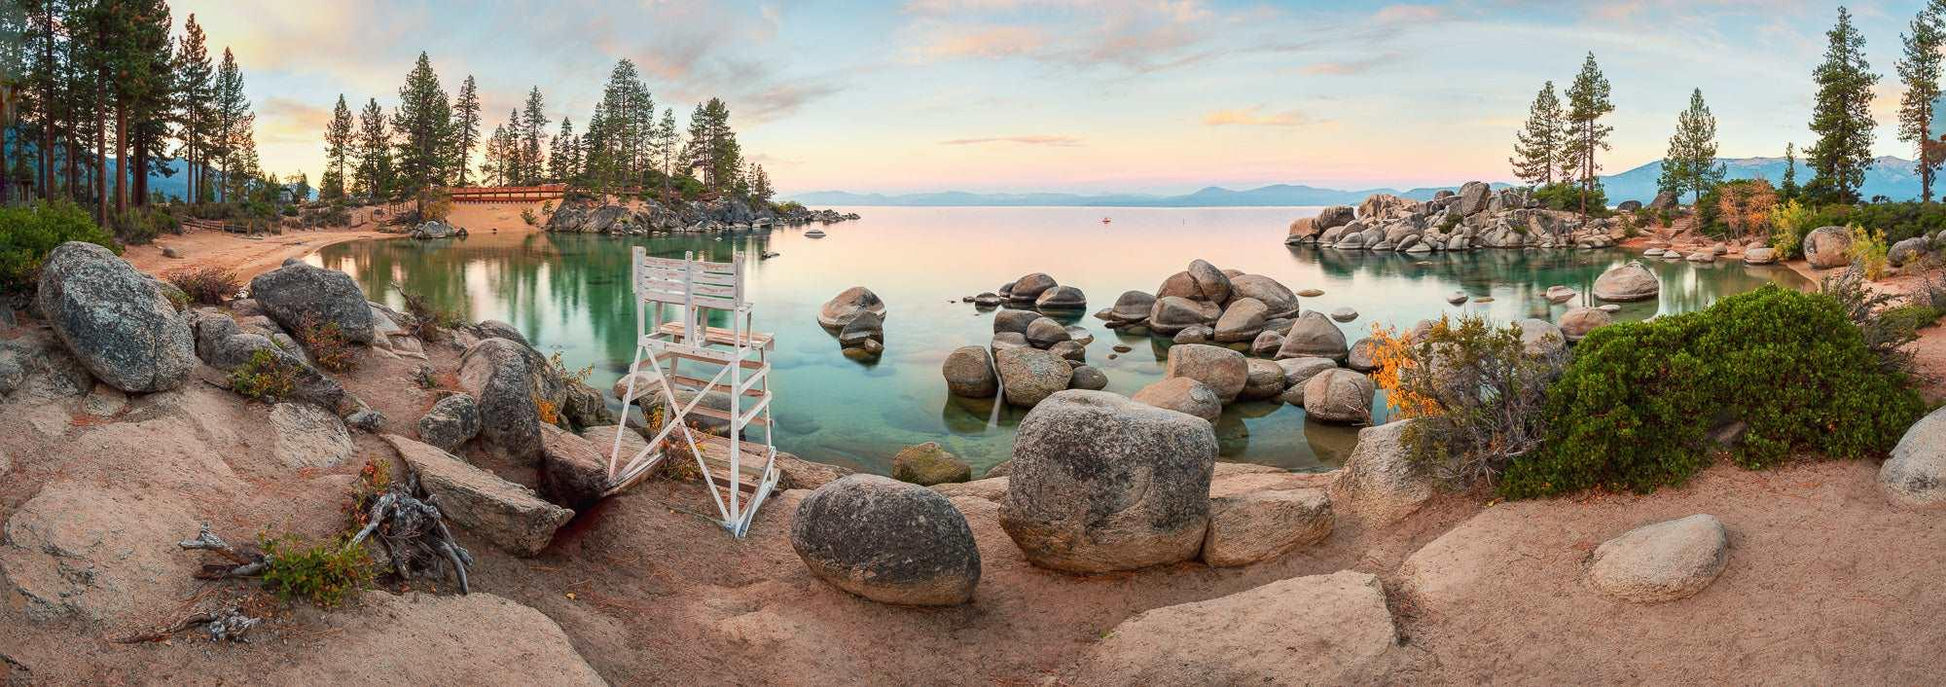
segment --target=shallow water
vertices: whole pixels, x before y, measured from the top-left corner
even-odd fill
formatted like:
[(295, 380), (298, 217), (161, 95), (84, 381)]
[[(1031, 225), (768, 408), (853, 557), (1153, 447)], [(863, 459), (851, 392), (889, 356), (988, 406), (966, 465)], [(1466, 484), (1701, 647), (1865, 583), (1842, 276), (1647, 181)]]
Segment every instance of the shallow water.
[[(1008, 456), (1020, 409), (1002, 408), (996, 424), (991, 401), (949, 398), (938, 368), (951, 349), (990, 340), (991, 316), (959, 298), (994, 289), (1028, 272), (1042, 271), (1087, 293), (1090, 312), (1109, 306), (1126, 289), (1149, 291), (1194, 258), (1276, 278), (1294, 291), (1315, 287), (1325, 294), (1300, 300), (1306, 309), (1356, 308), (1361, 318), (1339, 325), (1354, 342), (1375, 322), (1402, 327), (1443, 314), (1473, 310), (1500, 320), (1557, 316), (1573, 304), (1549, 305), (1541, 294), (1551, 284), (1566, 284), (1586, 294), (1601, 271), (1631, 259), (1627, 251), (1483, 251), (1415, 257), (1284, 246), (1285, 225), (1317, 208), (1117, 209), (1085, 208), (871, 208), (857, 208), (865, 219), (826, 227), (827, 239), (807, 239), (799, 227), (729, 237), (637, 238), (484, 232), (463, 240), (358, 242), (327, 247), (309, 261), (351, 274), (374, 300), (400, 305), (399, 286), (421, 293), (473, 320), (500, 319), (514, 324), (544, 353), (559, 351), (570, 367), (595, 366), (590, 383), (605, 391), (630, 362), (634, 322), (628, 290), (628, 248), (644, 244), (655, 255), (680, 257), (686, 251), (724, 261), (735, 251), (782, 253), (750, 268), (757, 329), (777, 334), (774, 413), (779, 447), (810, 459), (884, 473), (900, 447), (935, 440), (973, 465), (977, 475)], [(1301, 409), (1270, 403), (1239, 403), (1228, 408), (1216, 427), (1225, 458), (1308, 471), (1339, 465), (1355, 443), (1357, 430), (1306, 421)], [(1772, 280), (1795, 286), (1802, 279), (1786, 269), (1646, 261), (1663, 281), (1660, 301), (1624, 305), (1619, 320), (1692, 310)], [(849, 361), (814, 317), (822, 302), (854, 284), (869, 287), (887, 303), (885, 355), (873, 364)], [(1129, 394), (1160, 378), (1167, 342), (1120, 335), (1080, 312), (1059, 319), (1086, 327), (1098, 337), (1088, 348), (1089, 363), (1108, 374), (1110, 391)], [(1444, 298), (1455, 289), (1493, 301), (1449, 307)], [(1108, 360), (1116, 342), (1129, 344), (1134, 351)]]

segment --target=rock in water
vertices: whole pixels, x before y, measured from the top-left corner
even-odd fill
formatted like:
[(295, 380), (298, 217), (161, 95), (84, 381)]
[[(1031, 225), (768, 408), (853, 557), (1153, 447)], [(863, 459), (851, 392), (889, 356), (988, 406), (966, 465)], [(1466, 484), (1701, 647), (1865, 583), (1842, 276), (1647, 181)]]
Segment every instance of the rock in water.
[(1372, 372), (1380, 366), (1377, 357), (1379, 350), (1379, 343), (1371, 337), (1364, 337), (1354, 343), (1347, 356), (1346, 365), (1349, 369), (1360, 372)]
[(1066, 360), (1051, 352), (1030, 348), (1000, 350), (995, 356), (997, 369), (1003, 384), (1005, 398), (1009, 404), (1024, 407), (1033, 407), (1051, 395), (1068, 388), (1072, 375), (1072, 367)]
[(376, 332), (373, 312), (364, 295), (348, 274), (287, 260), (283, 267), (258, 276), (251, 281), (250, 294), (272, 319), (289, 332), (299, 332), (307, 320), (320, 325), (335, 323), (346, 340), (361, 343), (372, 343)]
[(1132, 396), (1132, 400), (1146, 405), (1192, 415), (1213, 423), (1222, 415), (1222, 404), (1218, 395), (1206, 385), (1194, 379), (1186, 377), (1172, 377), (1149, 385), (1138, 391)]
[(887, 309), (884, 302), (870, 290), (861, 286), (854, 286), (842, 292), (822, 305), (818, 317), (819, 324), (828, 329), (840, 329), (864, 312), (872, 312), (882, 317)]
[(180, 387), (198, 364), (188, 315), (177, 311), (155, 280), (138, 271), (105, 248), (91, 243), (67, 242), (50, 253), (42, 264), (36, 297), (39, 310), (74, 356), (99, 380), (124, 392), (150, 392)]
[(1239, 398), (1245, 400), (1262, 400), (1275, 398), (1287, 388), (1283, 369), (1276, 362), (1255, 358), (1247, 360), (1248, 380)]
[(1100, 390), (1105, 389), (1108, 384), (1108, 379), (1104, 373), (1093, 367), (1082, 365), (1074, 368), (1070, 383), (1071, 389)]
[(1595, 329), (1612, 323), (1612, 317), (1609, 312), (1597, 308), (1577, 307), (1569, 310), (1561, 316), (1559, 330), (1567, 342), (1579, 342)]
[(1028, 342), (1038, 348), (1046, 348), (1058, 343), (1071, 340), (1071, 336), (1064, 327), (1055, 320), (1047, 317), (1041, 317), (1030, 323), (1025, 333)]
[(480, 432), (483, 425), (477, 400), (469, 394), (457, 393), (437, 401), (417, 423), (420, 441), (450, 452), (455, 450)]
[(443, 514), (460, 527), (515, 555), (528, 556), (537, 554), (550, 543), (556, 530), (572, 518), (574, 512), (544, 501), (530, 489), (504, 480), (434, 447), (396, 435), (382, 435), (399, 453), (408, 466), (420, 477), (422, 486), (435, 498)]
[(1239, 352), (1225, 348), (1201, 344), (1185, 344), (1171, 347), (1168, 352), (1165, 378), (1186, 377), (1203, 383), (1217, 395), (1219, 402), (1227, 404), (1235, 400), (1248, 382), (1248, 367), (1245, 357)]
[(1763, 247), (1759, 248), (1752, 248), (1746, 251), (1743, 259), (1746, 264), (1755, 265), (1763, 265), (1775, 263), (1777, 259), (1777, 255), (1776, 250), (1768, 247)]
[(1659, 295), (1659, 282), (1655, 274), (1639, 261), (1632, 261), (1625, 265), (1609, 269), (1597, 278), (1593, 287), (1594, 296), (1601, 300), (1621, 302), (1647, 300)]
[(1346, 338), (1341, 330), (1324, 315), (1316, 311), (1305, 311), (1292, 325), (1285, 335), (1283, 344), (1277, 353), (1276, 358), (1317, 357), (1341, 360), (1347, 357), (1349, 350)]
[(1232, 296), (1232, 305), (1246, 298), (1256, 299), (1266, 307), (1266, 315), (1271, 318), (1295, 316), (1299, 308), (1297, 297), (1292, 291), (1276, 280), (1266, 276), (1251, 274), (1245, 274), (1231, 278)]
[(541, 455), (542, 404), (550, 404), (557, 412), (566, 397), (565, 387), (545, 358), (532, 349), (507, 339), (491, 338), (474, 343), (460, 358), (459, 385), (477, 399), (483, 425), (480, 435), (492, 449), (517, 462), (534, 465)]
[(1411, 514), (1433, 496), (1434, 485), (1410, 460), (1400, 439), (1409, 421), (1390, 423), (1360, 430), (1357, 444), (1333, 487), (1335, 494), (1342, 494), (1341, 507), (1374, 524), (1388, 524)]
[(1033, 564), (1073, 572), (1101, 572), (1139, 568), (1191, 559), (1199, 554), (1208, 522), (1210, 478), (1218, 446), (1211, 423), (1182, 413), (1154, 408), (1108, 392), (1072, 390), (1055, 394), (1026, 415), (1018, 427), (1009, 478), (1010, 484), (1000, 512), (1001, 525)]
[(957, 349), (948, 356), (941, 369), (951, 395), (974, 398), (992, 398), (997, 392), (998, 379), (993, 370), (986, 349), (978, 346), (965, 346)]
[(1030, 325), (1035, 321), (1043, 317), (1040, 313), (1030, 310), (1001, 310), (995, 314), (993, 329), (995, 334), (1008, 333), (1016, 333), (1024, 335)]
[(927, 442), (907, 447), (896, 454), (893, 461), (893, 479), (925, 487), (937, 484), (964, 482), (971, 480), (971, 467), (935, 442)]
[(1233, 301), (1217, 320), (1213, 328), (1213, 340), (1226, 343), (1248, 341), (1253, 339), (1263, 330), (1269, 310), (1265, 303), (1254, 298), (1244, 297)]
[(981, 574), (980, 553), (966, 519), (947, 498), (929, 489), (874, 475), (852, 475), (819, 487), (802, 501), (792, 519), (790, 538), (793, 548), (812, 574), (845, 591), (882, 603), (913, 605), (958, 605), (970, 601)]
[(1204, 260), (1198, 259), (1191, 262), (1186, 271), (1194, 283), (1204, 299), (1218, 304), (1228, 302), (1231, 294), (1231, 285), (1228, 275)]
[(1371, 419), (1371, 405), (1375, 389), (1371, 380), (1362, 374), (1346, 369), (1323, 370), (1305, 382), (1303, 403), (1307, 416), (1323, 422), (1348, 424), (1369, 423)]
[(1805, 257), (1811, 267), (1822, 269), (1843, 267), (1851, 264), (1850, 249), (1853, 241), (1851, 233), (1845, 227), (1827, 226), (1812, 230), (1805, 237), (1802, 244)]
[(1042, 292), (1034, 301), (1037, 308), (1045, 310), (1080, 310), (1086, 307), (1086, 296), (1080, 289), (1070, 286), (1058, 286)]
[(1896, 445), (1878, 473), (1878, 481), (1894, 502), (1909, 506), (1926, 507), (1946, 505), (1946, 408), (1932, 412), (1911, 426)]
[(1078, 669), (1077, 684), (1146, 685), (1330, 685), (1397, 683), (1398, 675), (1387, 676), (1388, 657), (1397, 651), (1398, 637), (1380, 580), (1371, 574), (1345, 571), (1286, 579), (1227, 596), (1148, 610), (1123, 621), (1094, 646)]
[(1007, 291), (1009, 298), (1017, 302), (1033, 303), (1044, 293), (1058, 286), (1057, 282), (1049, 275), (1042, 273), (1033, 273), (1021, 277), (1011, 284)]
[(1724, 527), (1715, 516), (1699, 514), (1683, 518), (1639, 527), (1604, 543), (1596, 549), (1588, 573), (1589, 581), (1600, 591), (1614, 597), (1639, 603), (1652, 603), (1682, 599), (1700, 592), (1714, 581), (1727, 564), (1728, 542)]
[(1120, 296), (1109, 313), (1114, 321), (1123, 322), (1135, 322), (1145, 320), (1149, 317), (1153, 308), (1156, 298), (1148, 293), (1139, 291), (1127, 291)]

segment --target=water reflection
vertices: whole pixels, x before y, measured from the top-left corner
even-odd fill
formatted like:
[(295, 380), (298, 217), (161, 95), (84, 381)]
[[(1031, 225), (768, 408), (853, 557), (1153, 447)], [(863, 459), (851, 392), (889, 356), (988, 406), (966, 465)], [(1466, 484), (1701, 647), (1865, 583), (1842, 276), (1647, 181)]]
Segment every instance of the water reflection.
[[(1149, 290), (1194, 258), (1276, 278), (1294, 289), (1321, 288), (1325, 295), (1302, 300), (1309, 310), (1353, 306), (1362, 317), (1339, 326), (1355, 341), (1375, 322), (1404, 327), (1445, 313), (1478, 312), (1500, 319), (1557, 316), (1573, 304), (1548, 304), (1541, 292), (1562, 283), (1588, 295), (1599, 273), (1631, 258), (1622, 251), (1483, 251), (1415, 256), (1281, 246), (1284, 225), (1314, 209), (1115, 209), (1113, 226), (1100, 225), (1098, 208), (862, 208), (866, 220), (827, 227), (828, 238), (812, 241), (790, 228), (728, 236), (635, 239), (505, 232), (476, 234), (462, 242), (397, 240), (337, 245), (309, 260), (351, 274), (373, 299), (401, 306), (400, 288), (418, 293), (473, 320), (495, 318), (513, 323), (545, 352), (559, 352), (570, 366), (594, 365), (597, 388), (619, 377), (629, 360), (635, 323), (627, 279), (630, 248), (639, 245), (664, 258), (692, 253), (713, 260), (776, 251), (782, 256), (748, 264), (757, 329), (777, 334), (774, 418), (782, 448), (818, 460), (886, 473), (892, 455), (906, 445), (935, 440), (973, 464), (976, 475), (1009, 456), (1014, 428), (1025, 412), (983, 400), (947, 396), (938, 368), (951, 349), (988, 341), (994, 311), (959, 301), (1028, 272), (1046, 272), (1089, 295), (1089, 311), (1108, 307), (1123, 290)], [(1224, 457), (1298, 469), (1321, 469), (1340, 464), (1355, 443), (1356, 429), (1308, 423), (1301, 410), (1273, 403), (1242, 403), (1230, 407), (1217, 426)], [(1691, 310), (1771, 280), (1801, 281), (1786, 269), (1646, 261), (1665, 284), (1659, 301), (1623, 305), (1621, 320)], [(844, 358), (830, 333), (816, 325), (814, 314), (824, 300), (853, 285), (869, 286), (887, 302), (886, 350), (868, 365)], [(1077, 311), (1057, 319), (1090, 329), (1089, 363), (1108, 375), (1110, 391), (1128, 395), (1160, 377), (1169, 341), (1111, 331)], [(1444, 297), (1455, 290), (1494, 301), (1450, 307)]]

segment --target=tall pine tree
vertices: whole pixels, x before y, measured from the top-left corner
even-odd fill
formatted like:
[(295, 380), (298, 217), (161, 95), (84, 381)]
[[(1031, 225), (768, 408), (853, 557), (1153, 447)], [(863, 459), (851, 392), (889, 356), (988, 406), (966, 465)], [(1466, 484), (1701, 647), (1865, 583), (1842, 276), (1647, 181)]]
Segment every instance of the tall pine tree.
[(1920, 177), (1922, 202), (1931, 202), (1933, 181), (1941, 163), (1940, 146), (1929, 134), (1935, 111), (1934, 103), (1941, 97), (1942, 48), (1946, 48), (1946, 25), (1942, 25), (1942, 0), (1935, 0), (1916, 14), (1910, 25), (1910, 32), (1901, 35), (1905, 55), (1895, 66), (1905, 89), (1899, 113), (1899, 140), (1914, 145), (1916, 167)]
[(345, 198), (347, 193), (346, 178), (347, 163), (355, 149), (353, 114), (349, 108), (345, 98), (341, 93), (334, 108), (332, 119), (328, 124), (325, 135), (326, 151), (326, 168), (321, 181), (320, 198), (327, 200), (337, 200)]
[(390, 199), (393, 189), (392, 136), (382, 109), (375, 99), (370, 99), (360, 115), (360, 127), (355, 148), (357, 167), (354, 177), (357, 193), (375, 200)]
[(1726, 173), (1725, 166), (1717, 161), (1716, 120), (1706, 105), (1700, 89), (1694, 89), (1688, 108), (1679, 114), (1676, 131), (1670, 139), (1658, 182), (1660, 191), (1673, 193), (1679, 200), (1684, 193), (1693, 193), (1695, 201), (1722, 181)]
[(1880, 77), (1872, 72), (1863, 52), (1865, 40), (1853, 24), (1848, 9), (1840, 6), (1836, 25), (1827, 33), (1828, 45), (1824, 61), (1814, 71), (1814, 79), (1818, 86), (1810, 128), (1819, 138), (1806, 152), (1806, 163), (1815, 174), (1805, 190), (1813, 199), (1822, 202), (1855, 202), (1872, 158), (1871, 151), (1876, 123), (1870, 112), (1872, 90)]
[(543, 174), (543, 152), (546, 139), (545, 127), (549, 122), (544, 112), (544, 102), (540, 91), (537, 85), (531, 89), (521, 118), (522, 132), (522, 155), (521, 178), (515, 183), (526, 184), (537, 183)]
[(452, 112), (453, 159), (452, 165), (456, 172), (454, 184), (458, 186), (468, 186), (468, 176), (473, 150), (479, 143), (481, 119), (479, 101), (474, 78), (470, 74), (464, 81)]
[(1522, 131), (1517, 132), (1514, 157), (1510, 159), (1516, 177), (1531, 185), (1544, 186), (1554, 182), (1557, 169), (1565, 170), (1567, 161), (1563, 157), (1566, 129), (1563, 112), (1552, 81), (1547, 81), (1530, 107), (1530, 113)]
[(394, 161), (401, 190), (414, 195), (427, 188), (442, 184), (447, 177), (447, 163), (451, 156), (450, 137), (452, 116), (449, 102), (426, 53), (422, 52), (399, 91), (400, 103), (393, 113), (393, 133), (396, 138), (397, 153)]
[(1611, 148), (1608, 140), (1613, 128), (1600, 123), (1601, 118), (1615, 110), (1610, 98), (1610, 84), (1601, 71), (1593, 54), (1589, 52), (1580, 71), (1567, 91), (1568, 157), (1574, 166), (1573, 180), (1580, 185), (1580, 212), (1586, 215), (1588, 202), (1600, 185), (1597, 175), (1601, 168), (1596, 159), (1597, 153)]

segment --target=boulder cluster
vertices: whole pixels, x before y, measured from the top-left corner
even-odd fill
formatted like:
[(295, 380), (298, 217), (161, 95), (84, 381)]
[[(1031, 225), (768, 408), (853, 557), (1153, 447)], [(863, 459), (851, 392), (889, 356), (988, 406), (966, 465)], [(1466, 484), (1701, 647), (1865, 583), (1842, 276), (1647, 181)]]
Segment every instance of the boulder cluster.
[(995, 292), (986, 292), (963, 298), (964, 302), (971, 302), (982, 308), (994, 307), (1005, 304), (1017, 308), (1032, 308), (1044, 311), (1065, 312), (1086, 309), (1086, 295), (1077, 287), (1061, 285), (1052, 277), (1044, 273), (1032, 273), (1003, 285)]
[(431, 220), (422, 223), (412, 229), (408, 234), (409, 238), (424, 240), (451, 238), (466, 238), (468, 234), (467, 229), (456, 227), (446, 222), (437, 220)]
[(883, 353), (885, 303), (868, 288), (858, 286), (847, 289), (823, 304), (818, 315), (818, 324), (836, 335), (842, 351), (847, 358), (862, 361), (876, 360)]
[(544, 229), (551, 232), (588, 233), (619, 235), (644, 235), (678, 233), (716, 233), (779, 226), (790, 226), (814, 223), (826, 224), (860, 219), (856, 213), (841, 213), (831, 210), (811, 210), (794, 205), (782, 211), (768, 207), (753, 207), (740, 199), (732, 198), (707, 201), (683, 201), (666, 204), (649, 198), (623, 204), (606, 203), (590, 198), (565, 199), (551, 214)]
[(1462, 185), (1457, 192), (1442, 189), (1429, 201), (1419, 202), (1387, 194), (1373, 194), (1358, 206), (1330, 206), (1314, 217), (1301, 218), (1291, 223), (1286, 244), (1314, 245), (1345, 250), (1363, 250), (1417, 254), (1485, 248), (1610, 248), (1626, 235), (1626, 226), (1614, 218), (1586, 220), (1577, 213), (1544, 209), (1528, 190), (1511, 188), (1494, 191), (1488, 183), (1475, 181)]

